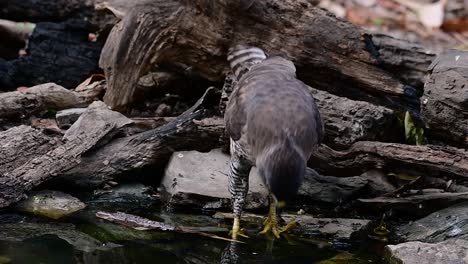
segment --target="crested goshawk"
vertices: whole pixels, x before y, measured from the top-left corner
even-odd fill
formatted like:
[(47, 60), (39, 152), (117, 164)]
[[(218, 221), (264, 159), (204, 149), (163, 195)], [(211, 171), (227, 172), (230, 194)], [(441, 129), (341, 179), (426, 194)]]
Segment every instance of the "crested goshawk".
[(324, 132), (323, 123), (318, 109), (314, 100), (309, 91), (308, 86), (296, 78), (296, 69), (292, 61), (279, 56), (267, 57), (263, 50), (255, 47), (248, 47), (239, 45), (230, 49), (227, 58), (233, 74), (233, 90), (227, 105), (224, 118), (226, 127), (226, 131), (230, 138), (230, 149), (231, 155), (229, 175), (229, 189), (233, 199), (234, 223), (231, 233), (234, 240), (239, 236), (245, 236), (240, 228), (240, 218), (248, 189), (249, 173), (252, 166), (257, 166), (260, 175), (269, 191), (270, 211), (262, 233), (273, 233), (277, 238), (286, 228), (279, 227), (277, 219), (277, 207), (282, 203), (278, 201), (287, 201), (297, 193), (304, 177), (308, 159), (322, 141)]

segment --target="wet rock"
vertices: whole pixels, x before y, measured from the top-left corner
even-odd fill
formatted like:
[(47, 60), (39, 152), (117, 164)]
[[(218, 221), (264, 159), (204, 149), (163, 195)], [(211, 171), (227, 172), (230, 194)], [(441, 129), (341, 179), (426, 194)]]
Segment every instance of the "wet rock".
[(54, 219), (58, 219), (71, 214), (82, 209), (86, 207), (86, 205), (78, 199), (68, 194), (56, 191), (46, 190), (34, 193), (24, 200), (17, 204), (17, 209), (27, 212), (48, 217)]
[(119, 245), (111, 243), (105, 245), (101, 242), (88, 235), (78, 231), (75, 228), (73, 224), (62, 224), (34, 223), (20, 222), (22, 223), (8, 224), (0, 224), (0, 241), (18, 242), (37, 237), (40, 237), (46, 235), (54, 235), (65, 241), (79, 250), (87, 252), (91, 252), (95, 250), (107, 250)]
[(96, 192), (94, 196), (86, 200), (86, 202), (92, 209), (107, 210), (125, 210), (123, 211), (147, 208), (159, 201), (158, 197), (155, 196), (152, 188), (143, 184), (136, 182), (130, 182), (128, 183), (123, 183), (113, 187), (111, 187), (107, 190), (100, 191)]
[[(357, 232), (365, 230), (372, 221), (364, 219), (340, 218), (317, 218), (310, 215), (281, 214), (281, 218), (286, 222), (295, 221), (300, 225), (290, 231), (303, 235), (317, 236), (337, 240), (348, 240)], [(242, 221), (253, 222), (260, 224), (265, 220), (266, 216), (248, 213), (244, 213), (241, 218)], [(212, 217), (219, 219), (233, 219), (233, 213), (226, 213), (218, 212)]]
[(466, 224), (468, 221), (468, 202), (464, 202), (433, 213), (421, 219), (403, 226), (398, 229), (398, 233), (402, 236), (404, 236), (407, 241), (415, 241), (415, 240), (432, 243), (439, 242), (452, 238), (459, 238), (468, 240), (468, 225)]
[[(230, 200), (231, 196), (228, 190), (228, 168), (229, 156), (221, 152), (219, 148), (206, 153), (194, 151), (186, 151), (174, 153), (166, 170), (164, 178), (162, 182), (163, 192), (162, 199), (170, 205), (184, 207), (194, 207), (209, 209), (231, 208)], [(255, 209), (267, 206), (268, 200), (267, 198), (268, 194), (266, 189), (255, 168), (253, 168), (250, 174), (249, 181), (249, 191), (247, 195), (246, 209)]]
[(388, 245), (385, 249), (385, 259), (391, 264), (412, 264), (416, 263), (421, 264), (439, 263), (452, 264), (459, 264), (468, 263), (468, 241), (463, 239), (451, 239), (446, 241), (435, 244), (424, 243), (418, 241), (408, 242), (396, 245)]
[(381, 171), (379, 170), (371, 170), (362, 174), (360, 177), (368, 181), (368, 185), (370, 189), (370, 193), (373, 195), (379, 195), (392, 192), (396, 189), (388, 180), (388, 176)]
[(319, 235), (319, 236), (333, 239), (338, 240), (350, 240), (353, 234), (367, 228), (371, 221), (363, 219), (339, 218), (317, 218), (310, 215), (285, 215), (281, 217), (287, 222), (295, 221), (301, 226), (293, 232), (298, 232), (298, 234)]
[[(165, 172), (165, 176), (162, 182), (163, 192), (162, 199), (169, 204), (175, 206), (180, 206), (218, 209), (225, 208), (230, 208), (230, 202), (231, 196), (228, 190), (228, 182), (229, 156), (223, 153), (219, 148), (206, 153), (202, 153), (194, 151), (178, 152), (174, 153)], [(354, 177), (342, 177), (324, 176), (320, 175), (312, 169), (308, 168), (304, 181), (298, 193), (297, 201), (318, 202), (337, 204), (344, 200), (348, 200), (355, 196), (367, 186), (368, 180), (358, 176)], [(249, 192), (247, 196), (246, 209), (258, 209), (266, 206), (268, 202), (267, 195), (267, 190), (260, 177), (256, 168), (254, 166), (250, 172), (249, 183)]]
[(86, 110), (88, 108), (70, 108), (72, 109), (68, 109), (62, 110), (57, 112), (56, 116), (56, 120), (58, 125), (61, 129), (68, 129)]
[(329, 259), (323, 260), (317, 263), (318, 264), (346, 264), (350, 263), (357, 264), (367, 264), (372, 262), (366, 259), (363, 259), (355, 255), (348, 253), (340, 253)]
[(304, 181), (298, 192), (298, 199), (302, 200), (306, 200), (314, 202), (321, 202), (337, 204), (349, 200), (357, 195), (368, 184), (368, 180), (365, 179), (358, 176), (352, 177), (344, 177), (322, 176), (312, 169), (308, 168)]

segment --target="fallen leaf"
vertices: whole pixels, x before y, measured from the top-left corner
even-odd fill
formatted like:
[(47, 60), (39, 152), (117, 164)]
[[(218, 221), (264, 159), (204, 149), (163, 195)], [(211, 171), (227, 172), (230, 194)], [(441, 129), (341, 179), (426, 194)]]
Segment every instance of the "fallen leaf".
[(81, 91), (86, 90), (89, 85), (93, 83), (98, 81), (105, 80), (105, 76), (102, 74), (92, 74), (91, 76), (81, 83), (75, 88), (75, 91)]
[(441, 28), (445, 31), (452, 31), (461, 32), (468, 31), (468, 18), (453, 18), (455, 19), (445, 20), (441, 26)]

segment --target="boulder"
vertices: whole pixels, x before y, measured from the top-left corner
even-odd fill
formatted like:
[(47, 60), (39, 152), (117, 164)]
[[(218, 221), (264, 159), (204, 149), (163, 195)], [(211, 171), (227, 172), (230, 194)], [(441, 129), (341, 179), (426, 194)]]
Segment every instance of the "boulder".
[[(173, 153), (162, 181), (162, 200), (172, 206), (179, 207), (194, 207), (208, 209), (231, 209), (231, 195), (228, 190), (228, 182), (229, 156), (225, 154), (218, 148), (207, 153), (203, 153), (195, 151), (185, 151)], [(298, 193), (296, 201), (311, 203), (328, 203), (337, 204), (351, 199), (367, 186), (368, 180), (360, 177), (337, 177), (320, 175), (312, 169), (308, 168), (304, 181)], [(254, 166), (250, 172), (249, 183), (249, 190), (245, 209), (257, 209), (266, 207), (268, 203), (268, 192), (256, 168)]]
[(407, 241), (415, 241), (415, 240), (432, 243), (441, 242), (447, 239), (456, 238), (460, 238), (468, 240), (468, 227), (466, 224), (468, 221), (468, 202), (463, 202), (436, 212), (416, 221), (403, 226), (398, 229), (398, 233), (402, 236), (404, 236)]
[(427, 132), (432, 138), (446, 142), (450, 142), (459, 148), (461, 146), (468, 147), (468, 90), (466, 86), (468, 82), (468, 52), (459, 50), (452, 49), (447, 51), (435, 59), (429, 68), (430, 75), (425, 84), (423, 97), (421, 99), (421, 116), (428, 127)]
[(345, 177), (323, 176), (317, 173), (315, 170), (308, 168), (304, 181), (299, 190), (297, 200), (304, 200), (310, 202), (319, 202), (335, 204), (339, 204), (344, 201), (348, 201), (357, 196), (360, 191), (367, 186), (368, 180), (359, 176), (349, 177)]
[(86, 205), (78, 199), (68, 194), (56, 191), (44, 190), (30, 195), (27, 199), (22, 201), (16, 205), (16, 208), (23, 211), (47, 217), (54, 219), (58, 219), (71, 214), (82, 209), (86, 207)]
[[(203, 153), (195, 151), (184, 151), (173, 153), (161, 184), (163, 188), (162, 200), (172, 206), (193, 207), (208, 209), (231, 208), (231, 195), (228, 190), (228, 182), (229, 156), (225, 154), (219, 149), (214, 149), (207, 153)], [(249, 190), (245, 207), (247, 209), (256, 209), (266, 207), (268, 203), (268, 193), (266, 188), (259, 176), (255, 168), (252, 168), (249, 179)]]
[[(299, 225), (290, 231), (300, 235), (318, 236), (318, 237), (336, 240), (350, 240), (352, 236), (358, 232), (366, 230), (371, 222), (370, 220), (363, 219), (341, 218), (317, 218), (311, 215), (303, 214), (282, 214), (281, 217), (287, 223), (294, 221)], [(249, 213), (244, 213), (241, 218), (241, 221), (256, 223), (261, 225), (265, 219), (265, 215), (260, 215)], [(233, 219), (233, 213), (228, 213), (218, 212), (212, 216), (218, 219)]]
[(403, 243), (396, 245), (388, 245), (385, 249), (385, 257), (388, 263), (393, 264), (434, 264), (438, 263), (451, 264), (459, 264), (468, 263), (468, 241), (461, 239), (451, 239), (446, 241), (434, 244), (427, 243), (416, 241)]
[(86, 252), (92, 252), (96, 250), (108, 250), (117, 247), (118, 245), (110, 242), (104, 243), (88, 235), (77, 230), (74, 225), (66, 223), (43, 223), (21, 222), (19, 223), (14, 223), (0, 224), (0, 241), (17, 242), (23, 241), (47, 235), (53, 235), (63, 240), (67, 243), (73, 246), (78, 250)]

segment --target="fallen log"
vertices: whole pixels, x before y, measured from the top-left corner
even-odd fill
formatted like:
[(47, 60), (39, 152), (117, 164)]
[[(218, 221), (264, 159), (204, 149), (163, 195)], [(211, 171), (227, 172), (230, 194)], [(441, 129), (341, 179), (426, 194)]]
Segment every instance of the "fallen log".
[[(246, 43), (261, 47), (271, 54), (282, 53), (293, 60), (297, 66), (299, 78), (319, 89), (361, 100), (366, 100), (394, 107), (418, 108), (417, 97), (414, 93), (414, 89), (405, 84), (421, 85), (416, 79), (422, 80), (426, 69), (434, 55), (422, 52), (422, 48), (405, 43), (402, 47), (398, 41), (381, 43), (377, 46), (365, 31), (347, 22), (340, 20), (323, 10), (313, 7), (307, 0), (293, 1), (245, 1), (241, 0), (163, 1), (159, 0), (145, 2), (128, 11), (122, 21), (114, 27), (103, 49), (100, 60), (100, 66), (105, 70), (109, 88), (103, 100), (114, 109), (125, 110), (135, 99), (135, 88), (139, 78), (147, 73), (154, 64), (179, 65), (179, 73), (202, 77), (212, 81), (222, 81), (227, 70), (225, 59), (227, 49), (235, 44)], [(408, 54), (416, 49), (418, 56), (414, 59), (409, 55), (401, 59), (410, 60), (397, 66), (396, 58), (403, 49)], [(382, 57), (379, 52), (380, 47), (385, 51)], [(410, 104), (405, 101), (408, 97), (412, 99)], [(408, 70), (411, 74), (400, 74)]]
[[(131, 136), (115, 139), (95, 152), (82, 157), (82, 164), (65, 173), (60, 179), (66, 181), (70, 181), (84, 187), (96, 186), (114, 178), (116, 175), (123, 174), (152, 165), (165, 165), (174, 151), (189, 150), (207, 151), (229, 142), (224, 133), (224, 121), (220, 118), (206, 118), (210, 116), (203, 112), (193, 112), (189, 111), (166, 124), (153, 130), (138, 134), (141, 130), (150, 127), (152, 122), (148, 119), (143, 123), (138, 120), (136, 126), (129, 128)], [(390, 141), (397, 140), (400, 134), (397, 120), (392, 110), (365, 102), (360, 102), (338, 97), (323, 91), (313, 90), (315, 96), (324, 116), (326, 132), (326, 143), (339, 148), (347, 147), (360, 140), (386, 140)], [(147, 141), (148, 135), (153, 135), (153, 141)], [(203, 98), (207, 97), (213, 91), (208, 90)], [(199, 102), (192, 109), (203, 107)], [(210, 103), (206, 107), (210, 110), (214, 104)], [(153, 122), (158, 123), (162, 120), (156, 118)]]
[(19, 167), (29, 160), (39, 156), (41, 156), (62, 143), (61, 139), (56, 135), (44, 134), (41, 130), (32, 128), (32, 127), (21, 125), (2, 132), (0, 132), (0, 175), (10, 172)]
[(379, 106), (363, 101), (356, 101), (334, 95), (324, 91), (317, 90), (312, 88), (311, 91), (320, 110), (321, 115), (323, 119), (325, 128), (325, 137), (324, 142), (331, 147), (340, 149), (349, 147), (356, 142), (364, 140), (371, 141), (398, 142), (403, 140), (403, 129), (399, 122), (395, 111), (385, 107)]
[(468, 51), (454, 50), (450, 50), (436, 58), (430, 67), (430, 75), (425, 85), (424, 94), (421, 101), (421, 117), (428, 127), (425, 131), (433, 140), (452, 144), (457, 147), (461, 146), (468, 147), (468, 95), (467, 91), (468, 75)]
[[(187, 150), (207, 151), (211, 149), (227, 143), (227, 141), (221, 142), (217, 139), (224, 137), (224, 124), (221, 119), (211, 118), (200, 112), (190, 114), (179, 117), (175, 120), (153, 130), (122, 138), (115, 139), (98, 150), (82, 157), (82, 163), (76, 167), (62, 175), (61, 179), (73, 181), (87, 187), (101, 184), (119, 175), (158, 163), (163, 166), (174, 151)], [(358, 175), (365, 171), (375, 168), (381, 168), (390, 171), (406, 168), (429, 175), (438, 176), (449, 176), (464, 179), (468, 176), (468, 152), (460, 149), (430, 145), (418, 146), (394, 143), (388, 143), (369, 141), (362, 141), (355, 143), (345, 150), (337, 151), (323, 144), (309, 162), (312, 168), (318, 168), (324, 175), (347, 176)], [(195, 120), (201, 118), (200, 122)]]
[(192, 107), (175, 119), (163, 125), (151, 130), (125, 137), (115, 139), (104, 145), (95, 151), (87, 153), (81, 157), (81, 163), (72, 169), (63, 173), (60, 178), (60, 181), (71, 182), (83, 187), (93, 187), (127, 173), (144, 169), (153, 166), (164, 166), (167, 162), (174, 151), (193, 149), (201, 151), (207, 151), (220, 145), (220, 138), (224, 131), (223, 121), (219, 119), (208, 118), (213, 114), (208, 110), (213, 104), (212, 100), (214, 88), (209, 88), (202, 98)]
[(7, 172), (0, 175), (0, 208), (5, 207), (22, 199), (25, 193), (38, 185), (55, 177), (59, 174), (76, 166), (81, 162), (80, 156), (89, 151), (98, 144), (106, 140), (124, 126), (132, 122), (121, 114), (109, 110), (101, 103), (93, 103), (89, 108), (67, 132), (64, 137), (65, 143), (54, 148), (43, 155), (31, 159), (15, 169)]
[(45, 83), (20, 91), (0, 93), (0, 119), (13, 119), (29, 117), (33, 114), (49, 109), (58, 110), (77, 107), (85, 107), (94, 101), (98, 99), (103, 90), (103, 86), (96, 86), (93, 91), (85, 90), (78, 92), (68, 90), (54, 83)]
[(432, 145), (410, 145), (394, 143), (389, 143), (365, 141), (361, 141), (353, 144), (349, 149), (341, 151), (336, 151), (322, 144), (318, 152), (314, 154), (310, 162), (331, 175), (342, 175), (357, 174), (372, 168), (385, 168), (394, 171), (396, 168), (401, 169), (405, 168), (425, 173), (425, 175), (451, 176), (460, 178), (464, 180), (468, 175), (468, 151), (451, 147), (444, 147)]
[(400, 197), (379, 197), (367, 199), (357, 199), (360, 205), (367, 210), (371, 210), (383, 212), (391, 209), (397, 211), (410, 212), (411, 217), (426, 215), (440, 209), (468, 200), (468, 192), (460, 193), (454, 193), (432, 190), (423, 190), (414, 195), (408, 195)]

